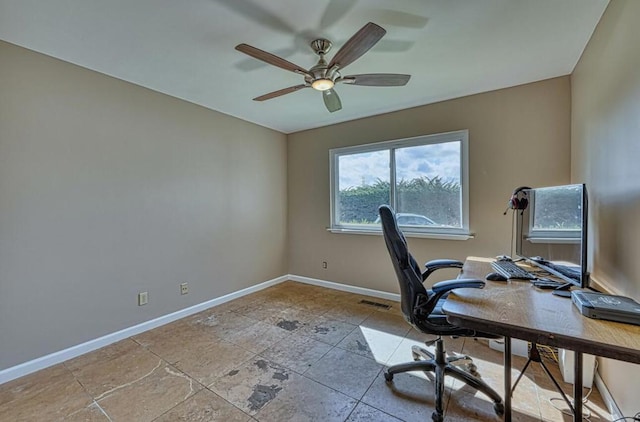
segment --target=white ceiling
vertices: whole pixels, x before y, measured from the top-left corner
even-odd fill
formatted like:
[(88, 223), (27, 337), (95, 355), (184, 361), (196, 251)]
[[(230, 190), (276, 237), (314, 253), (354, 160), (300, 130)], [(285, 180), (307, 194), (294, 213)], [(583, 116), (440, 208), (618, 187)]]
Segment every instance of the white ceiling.
[[(283, 132), (288, 133), (568, 74), (572, 71), (609, 0), (268, 0), (0, 0), (0, 39), (127, 81)], [(377, 73), (407, 73), (413, 76), (406, 87), (371, 87), (340, 85), (336, 87), (344, 108), (332, 114), (326, 110), (319, 92), (307, 89), (263, 102), (252, 101), (253, 97), (303, 82), (302, 76), (262, 63), (235, 50), (234, 45), (246, 43), (281, 56), (305, 68), (311, 67), (317, 59), (307, 43), (320, 36), (335, 42), (329, 59), (348, 38), (369, 20), (387, 29), (387, 35), (371, 50), (347, 68), (342, 74)]]

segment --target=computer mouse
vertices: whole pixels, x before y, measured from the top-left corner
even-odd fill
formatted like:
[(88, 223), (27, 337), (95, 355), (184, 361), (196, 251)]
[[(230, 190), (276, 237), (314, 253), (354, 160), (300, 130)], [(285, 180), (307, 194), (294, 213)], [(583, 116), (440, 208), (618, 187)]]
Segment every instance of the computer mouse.
[(499, 261), (510, 261), (513, 259), (509, 256), (505, 255), (497, 255), (495, 259)]
[(507, 278), (501, 274), (496, 272), (493, 272), (486, 275), (486, 280), (495, 281), (507, 281)]

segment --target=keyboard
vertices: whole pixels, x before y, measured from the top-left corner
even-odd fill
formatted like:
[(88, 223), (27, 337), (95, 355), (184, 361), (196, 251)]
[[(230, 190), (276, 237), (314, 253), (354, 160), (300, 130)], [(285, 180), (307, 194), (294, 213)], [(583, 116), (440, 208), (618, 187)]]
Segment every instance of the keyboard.
[(581, 269), (577, 266), (573, 266), (557, 264), (545, 260), (541, 258), (539, 259), (535, 258), (530, 260), (536, 263), (542, 268), (557, 275), (561, 275), (568, 278), (579, 281), (581, 280)]
[(543, 280), (532, 280), (532, 284), (536, 287), (543, 289), (555, 289), (564, 286), (564, 284), (559, 282)]
[(573, 268), (568, 266), (555, 264), (557, 265), (549, 265), (550, 268), (565, 276), (566, 277), (579, 281), (581, 278), (581, 273), (579, 269)]
[(491, 263), (494, 270), (509, 279), (518, 279), (533, 280), (537, 278), (536, 276), (520, 267), (512, 261), (504, 260), (499, 260)]

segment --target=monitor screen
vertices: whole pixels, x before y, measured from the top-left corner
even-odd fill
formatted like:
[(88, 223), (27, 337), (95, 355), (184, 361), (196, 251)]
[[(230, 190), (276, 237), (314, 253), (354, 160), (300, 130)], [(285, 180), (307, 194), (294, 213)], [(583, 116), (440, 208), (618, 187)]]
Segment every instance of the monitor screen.
[(587, 192), (584, 184), (574, 184), (570, 185), (528, 189), (522, 192), (525, 198), (530, 202), (525, 209), (517, 213), (516, 246), (516, 254), (528, 260), (532, 263), (567, 282), (584, 288), (588, 287), (588, 278), (586, 258), (587, 254)]

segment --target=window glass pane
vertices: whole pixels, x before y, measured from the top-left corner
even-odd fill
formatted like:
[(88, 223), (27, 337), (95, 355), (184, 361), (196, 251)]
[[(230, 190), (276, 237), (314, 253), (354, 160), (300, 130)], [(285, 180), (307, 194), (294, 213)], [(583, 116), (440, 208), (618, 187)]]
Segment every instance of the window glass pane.
[(390, 154), (388, 150), (379, 151), (342, 155), (338, 156), (338, 197), (337, 218), (339, 224), (362, 224), (367, 225), (380, 224), (376, 220), (378, 216), (378, 207), (382, 204), (390, 204), (390, 174), (389, 170)]
[(397, 149), (395, 157), (397, 196), (397, 212), (399, 225), (436, 226), (442, 226), (459, 228), (463, 226), (462, 216), (461, 176), (461, 143), (457, 141), (401, 148)]
[(581, 206), (582, 202), (581, 193), (583, 188), (579, 185), (573, 185), (565, 187), (542, 188), (535, 191), (535, 196), (533, 217), (533, 230), (568, 232), (576, 231), (578, 234), (582, 224), (582, 211)]
[(331, 195), (333, 207), (331, 213), (331, 231), (355, 230), (380, 231), (380, 224), (377, 210), (380, 204), (389, 204), (394, 208), (399, 223), (407, 233), (430, 236), (450, 235), (464, 237), (469, 235), (468, 216), (468, 189), (466, 185), (468, 154), (468, 131), (458, 131), (335, 149), (330, 150), (330, 166), (332, 174)]

